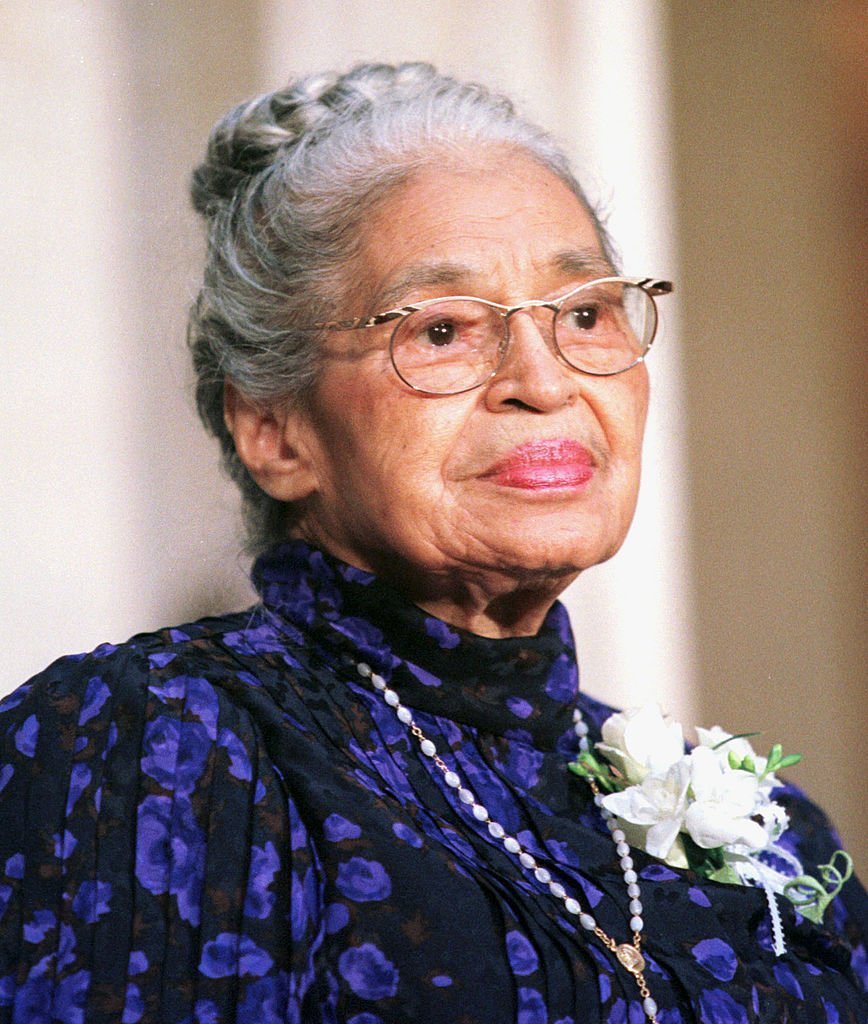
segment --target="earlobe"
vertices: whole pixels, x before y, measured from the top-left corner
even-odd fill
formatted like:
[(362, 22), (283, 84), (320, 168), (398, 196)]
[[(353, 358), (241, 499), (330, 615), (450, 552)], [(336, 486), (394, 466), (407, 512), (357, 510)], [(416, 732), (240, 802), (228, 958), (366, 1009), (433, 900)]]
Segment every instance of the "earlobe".
[(301, 410), (261, 406), (251, 401), (231, 381), (226, 381), (224, 389), (224, 420), (233, 440), (239, 457), (257, 484), (268, 494), (279, 501), (294, 502), (304, 499), (316, 490), (316, 476), (307, 451), (303, 427), (306, 421)]

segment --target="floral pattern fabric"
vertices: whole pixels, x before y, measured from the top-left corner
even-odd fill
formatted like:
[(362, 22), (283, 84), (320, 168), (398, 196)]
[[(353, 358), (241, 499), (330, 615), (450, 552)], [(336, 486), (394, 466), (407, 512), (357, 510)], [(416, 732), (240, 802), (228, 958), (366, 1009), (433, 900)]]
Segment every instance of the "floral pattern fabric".
[[(299, 542), (263, 555), (253, 571), (262, 601), (250, 611), (145, 635), (56, 663), (0, 705), (0, 1022), (219, 1024), (229, 1021), (466, 1024), (636, 1024), (644, 1020), (634, 980), (461, 804), (407, 730), (356, 671), (362, 660), (389, 679), (448, 765), (458, 771), (490, 811), (618, 941), (629, 940), (627, 898), (615, 851), (584, 784), (565, 769), (577, 746), (570, 715), (577, 699), (596, 739), (610, 709), (580, 694), (567, 613), (555, 604), (537, 637), (488, 641), (423, 614), (382, 583)], [(663, 1024), (846, 1024), (868, 1020), (865, 992), (866, 895), (854, 878), (818, 927), (780, 902), (789, 952), (775, 957), (763, 891), (709, 882), (635, 853), (645, 911), (646, 976)], [(785, 837), (810, 872), (840, 845), (821, 812), (793, 788), (780, 793), (793, 822)]]

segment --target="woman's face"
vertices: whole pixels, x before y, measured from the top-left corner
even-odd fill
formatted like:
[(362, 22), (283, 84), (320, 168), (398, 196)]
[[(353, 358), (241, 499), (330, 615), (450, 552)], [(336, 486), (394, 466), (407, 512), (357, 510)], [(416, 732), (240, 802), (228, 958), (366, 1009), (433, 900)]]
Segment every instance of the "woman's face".
[[(570, 369), (555, 355), (549, 340), (551, 313), (539, 311), (510, 318), (511, 348), (495, 378), (476, 390), (455, 396), (429, 397), (410, 390), (393, 371), (389, 355), (390, 325), (328, 335), (322, 375), (306, 411), (291, 415), (286, 434), (309, 468), (310, 489), (297, 532), (349, 562), (392, 579), (416, 602), (453, 622), (488, 634), (534, 629), (553, 598), (580, 570), (609, 558), (621, 545), (633, 515), (649, 386), (644, 363), (615, 377), (593, 378)], [(419, 174), (383, 204), (369, 224), (355, 274), (353, 308), (335, 309), (336, 317), (366, 315), (443, 295), (471, 295), (510, 305), (526, 299), (556, 299), (578, 283), (610, 272), (591, 219), (575, 197), (555, 176), (524, 155), (494, 149), (460, 170), (431, 168)], [(486, 624), (486, 613), (502, 620)]]

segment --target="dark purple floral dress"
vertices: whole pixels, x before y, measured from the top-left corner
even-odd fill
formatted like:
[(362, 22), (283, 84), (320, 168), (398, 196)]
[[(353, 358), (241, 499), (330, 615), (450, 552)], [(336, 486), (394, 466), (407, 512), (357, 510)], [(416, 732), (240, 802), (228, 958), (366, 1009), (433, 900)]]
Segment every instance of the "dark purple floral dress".
[[(620, 942), (627, 938), (627, 900), (620, 868), (585, 786), (565, 769), (576, 748), (570, 713), (577, 696), (577, 670), (566, 613), (556, 604), (537, 637), (494, 641), (463, 633), (419, 611), (372, 577), (296, 542), (261, 557), (254, 571), (263, 602), (248, 612), (170, 629), (59, 661), (3, 702), (0, 725), (0, 1022), (216, 1024), (229, 1021), (466, 1024), (642, 1024), (636, 984), (603, 948), (567, 920), (560, 904), (467, 812), (395, 716), (355, 671), (361, 659), (388, 677), (446, 760), (466, 778), (489, 809)], [(866, 896), (855, 880), (818, 928), (782, 905), (789, 952), (778, 959), (772, 952), (765, 895), (759, 890), (707, 882), (636, 853), (645, 907), (648, 979), (662, 1022), (851, 1024), (868, 1020), (864, 990)], [(838, 842), (819, 810), (789, 789), (790, 840), (807, 867), (828, 860)], [(581, 696), (586, 717), (596, 730), (610, 710)]]

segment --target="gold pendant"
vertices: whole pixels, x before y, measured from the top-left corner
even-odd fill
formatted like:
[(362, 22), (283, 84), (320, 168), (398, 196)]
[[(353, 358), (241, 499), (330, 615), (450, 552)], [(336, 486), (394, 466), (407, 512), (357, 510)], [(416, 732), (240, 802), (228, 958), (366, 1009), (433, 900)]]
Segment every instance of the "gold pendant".
[(645, 961), (640, 951), (634, 946), (630, 944), (624, 943), (617, 946), (614, 951), (617, 959), (622, 966), (631, 973), (635, 975), (641, 974), (645, 968)]

